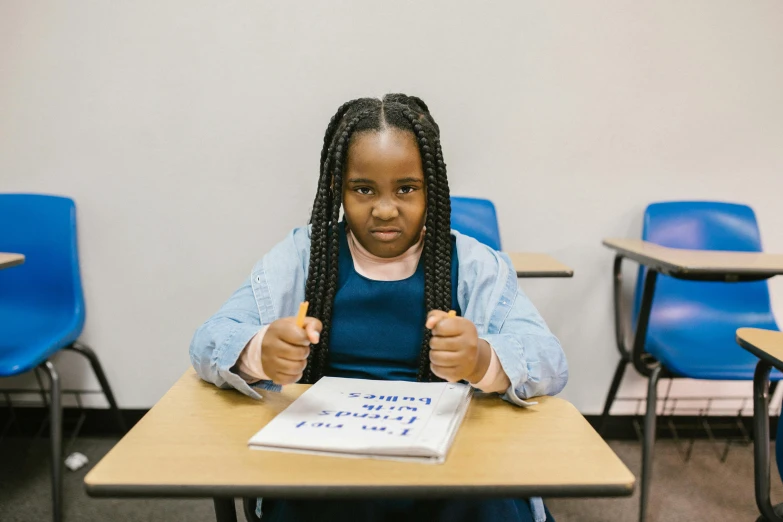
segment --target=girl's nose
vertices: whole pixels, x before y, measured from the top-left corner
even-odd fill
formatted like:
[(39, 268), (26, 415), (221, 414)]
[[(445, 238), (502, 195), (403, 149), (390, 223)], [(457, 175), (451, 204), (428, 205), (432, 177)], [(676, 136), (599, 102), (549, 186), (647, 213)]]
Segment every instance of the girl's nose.
[(388, 200), (381, 200), (374, 206), (372, 212), (372, 216), (378, 219), (383, 220), (390, 220), (398, 217), (399, 213), (397, 207)]

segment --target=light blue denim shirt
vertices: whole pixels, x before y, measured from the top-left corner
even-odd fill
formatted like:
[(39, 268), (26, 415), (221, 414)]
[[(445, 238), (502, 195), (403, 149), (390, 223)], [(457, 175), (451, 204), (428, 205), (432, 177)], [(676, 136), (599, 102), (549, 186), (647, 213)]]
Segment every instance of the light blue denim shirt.
[[(492, 346), (511, 384), (502, 398), (521, 407), (527, 405), (525, 399), (542, 395), (555, 395), (563, 389), (568, 379), (567, 362), (559, 341), (551, 332), (532, 303), (518, 287), (516, 274), (508, 257), (459, 232), (451, 231), (455, 237), (459, 266), (458, 275), (457, 298), (463, 316), (475, 324), (479, 336)], [(248, 279), (213, 316), (196, 331), (190, 347), (190, 355), (193, 366), (201, 378), (222, 388), (234, 388), (251, 397), (260, 398), (257, 388), (275, 391), (281, 388), (270, 381), (263, 381), (250, 385), (232, 370), (245, 346), (261, 327), (281, 318), (296, 315), (300, 303), (304, 301), (310, 250), (309, 227), (295, 229), (255, 265)], [(545, 520), (541, 499), (533, 499), (531, 503), (536, 522)]]

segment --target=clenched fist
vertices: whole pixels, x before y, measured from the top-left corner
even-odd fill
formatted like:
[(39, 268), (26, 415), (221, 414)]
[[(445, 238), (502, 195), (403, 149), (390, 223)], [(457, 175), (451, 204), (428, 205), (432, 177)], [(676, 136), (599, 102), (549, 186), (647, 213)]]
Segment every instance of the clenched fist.
[(304, 327), (297, 327), (295, 317), (288, 317), (279, 319), (270, 324), (262, 339), (261, 360), (264, 373), (277, 384), (284, 385), (294, 383), (301, 379), (310, 351), (310, 344), (318, 344), (322, 327), (321, 321), (313, 317), (304, 317)]
[(488, 369), (491, 358), (491, 346), (485, 341), (478, 338), (476, 327), (471, 321), (462, 317), (450, 316), (444, 311), (433, 310), (428, 315), (426, 327), (432, 331), (432, 336), (430, 342), (430, 359), (432, 372), (437, 376), (449, 382), (455, 382), (463, 380), (473, 383), (479, 382), (483, 377)]

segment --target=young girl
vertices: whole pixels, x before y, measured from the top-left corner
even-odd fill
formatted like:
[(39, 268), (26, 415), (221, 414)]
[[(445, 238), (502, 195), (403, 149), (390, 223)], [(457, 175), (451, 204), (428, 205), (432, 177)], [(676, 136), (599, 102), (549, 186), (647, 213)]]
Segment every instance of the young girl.
[[(515, 405), (525, 406), (527, 397), (556, 394), (565, 386), (568, 374), (565, 357), (558, 342), (526, 296), (518, 289), (516, 276), (508, 257), (450, 229), (449, 189), (437, 125), (421, 98), (391, 93), (382, 99), (361, 98), (341, 105), (326, 129), (320, 164), (320, 177), (309, 226), (295, 229), (255, 265), (249, 279), (195, 334), (190, 350), (193, 365), (203, 380), (259, 398), (256, 388), (274, 390), (294, 382), (314, 383), (324, 375), (354, 378), (419, 381), (466, 381), (481, 391), (498, 394)], [(264, 520), (390, 520), (402, 517), (455, 521), (552, 521), (541, 500), (500, 499), (484, 500), (288, 500), (264, 504)], [(311, 303), (304, 328), (297, 327), (294, 317), (301, 301)], [(446, 315), (452, 309), (458, 312), (457, 318)]]

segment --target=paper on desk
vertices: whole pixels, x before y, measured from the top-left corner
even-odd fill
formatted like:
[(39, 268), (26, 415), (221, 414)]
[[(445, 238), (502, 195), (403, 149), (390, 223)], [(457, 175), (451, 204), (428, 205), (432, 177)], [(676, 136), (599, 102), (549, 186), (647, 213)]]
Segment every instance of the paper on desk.
[(443, 462), (464, 416), (471, 397), (471, 387), (456, 383), (422, 383), (395, 381), (379, 381), (325, 377), (309, 389), (267, 425), (250, 439), (249, 447), (257, 449), (300, 452), (341, 456), (388, 459), (437, 463)]

